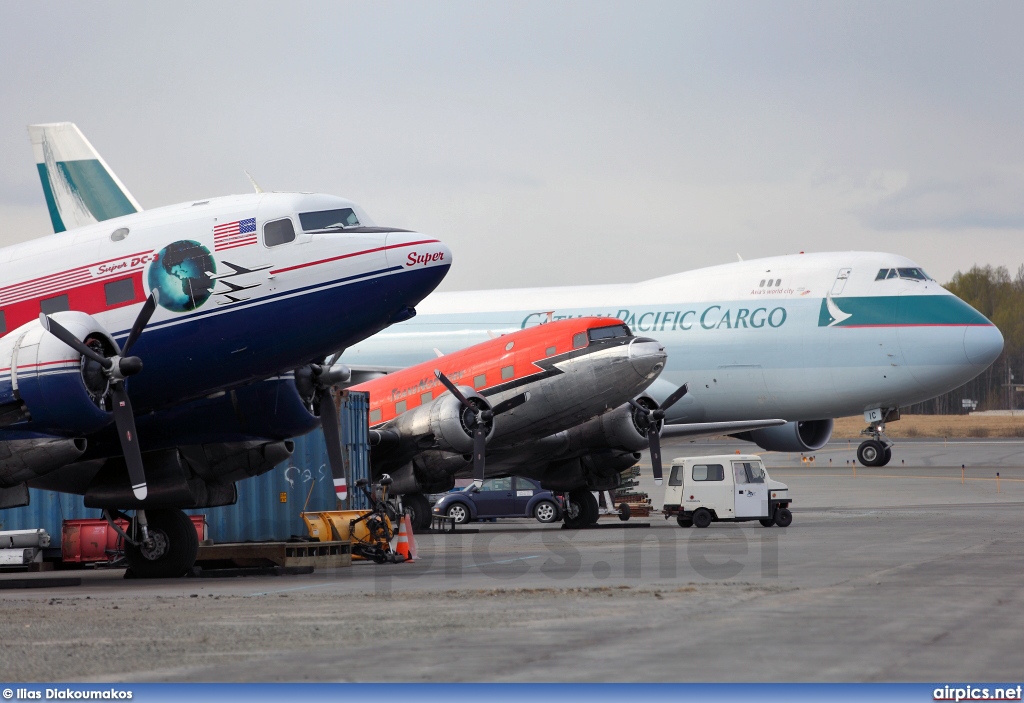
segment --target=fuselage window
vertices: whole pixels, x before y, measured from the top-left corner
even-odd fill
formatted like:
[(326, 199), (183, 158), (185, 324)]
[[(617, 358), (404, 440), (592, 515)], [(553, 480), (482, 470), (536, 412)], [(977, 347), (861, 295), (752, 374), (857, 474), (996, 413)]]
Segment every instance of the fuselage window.
[(132, 301), (135, 297), (134, 280), (129, 278), (111, 282), (104, 285), (106, 304), (110, 306)]
[(880, 280), (884, 280), (889, 272), (889, 269), (880, 269), (876, 277), (876, 281)]
[(587, 346), (587, 336), (586, 332), (581, 332), (573, 335), (573, 348), (576, 349), (582, 348)]
[(406, 411), (407, 407), (407, 401), (403, 400), (397, 402), (395, 406), (396, 415), (402, 414)]
[(501, 375), (503, 380), (511, 379), (514, 375), (514, 366), (506, 366), (501, 369)]
[(4, 311), (0, 311), (0, 334), (6, 333), (7, 329), (5, 315)]
[(346, 228), (359, 226), (358, 218), (352, 208), (337, 209), (314, 212), (300, 213), (299, 218), (303, 231), (309, 232), (342, 230)]
[(486, 384), (486, 374), (481, 374), (474, 377), (474, 383), (473, 381), (474, 388), (483, 388)]
[(273, 247), (293, 241), (295, 238), (295, 232), (292, 221), (287, 218), (265, 223), (263, 227), (264, 242), (267, 247)]
[(375, 424), (381, 421), (382, 412), (380, 408), (373, 410), (369, 413), (369, 424)]
[(555, 355), (557, 350), (556, 347), (552, 346), (553, 347), (548, 347), (545, 352), (545, 356), (551, 356)]
[(775, 282), (776, 287), (782, 286), (781, 285), (781, 279), (776, 279), (776, 284)]
[(774, 279), (769, 279), (767, 283), (768, 288), (769, 287), (772, 287), (774, 282)]
[(761, 279), (759, 286), (763, 288), (764, 287), (766, 282), (765, 279)]
[(623, 325), (615, 325), (599, 328), (593, 328), (587, 331), (590, 341), (595, 341), (620, 337), (628, 337), (632, 336), (627, 326)]
[(432, 401), (433, 397), (433, 392), (427, 392), (421, 395), (420, 400), (421, 404), (426, 404)]
[(70, 310), (68, 295), (65, 294), (41, 301), (41, 312), (48, 315), (58, 312)]

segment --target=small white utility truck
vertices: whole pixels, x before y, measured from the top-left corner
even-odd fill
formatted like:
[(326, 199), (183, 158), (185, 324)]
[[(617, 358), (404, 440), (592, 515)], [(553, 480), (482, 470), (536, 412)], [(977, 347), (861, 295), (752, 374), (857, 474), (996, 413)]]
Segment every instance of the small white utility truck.
[(677, 458), (673, 460), (664, 499), (663, 513), (667, 519), (674, 515), (680, 526), (706, 528), (714, 521), (741, 521), (758, 520), (763, 527), (773, 526), (788, 527), (792, 521), (792, 514), (788, 508), (791, 501), (787, 486), (770, 478), (758, 455), (726, 455)]

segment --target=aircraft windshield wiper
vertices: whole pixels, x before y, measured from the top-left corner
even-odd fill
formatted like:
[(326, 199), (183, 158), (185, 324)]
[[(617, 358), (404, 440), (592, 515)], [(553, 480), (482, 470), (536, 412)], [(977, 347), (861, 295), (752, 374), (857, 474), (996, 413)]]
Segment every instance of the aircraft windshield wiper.
[(333, 224), (322, 227), (312, 231), (314, 233), (343, 231), (347, 226), (346, 224), (339, 222)]

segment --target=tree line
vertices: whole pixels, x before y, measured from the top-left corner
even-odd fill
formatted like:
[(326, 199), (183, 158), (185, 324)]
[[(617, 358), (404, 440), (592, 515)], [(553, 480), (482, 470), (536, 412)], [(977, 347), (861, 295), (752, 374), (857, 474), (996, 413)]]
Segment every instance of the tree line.
[(960, 387), (938, 397), (903, 409), (908, 414), (954, 414), (964, 412), (962, 400), (969, 399), (977, 402), (977, 410), (1024, 409), (1024, 393), (1017, 393), (1008, 383), (1012, 373), (1014, 383), (1024, 387), (1024, 264), (1019, 267), (1015, 276), (1011, 276), (1007, 267), (975, 266), (966, 272), (957, 272), (944, 287), (979, 311), (995, 324), (1004, 337), (1004, 348), (997, 360), (979, 376)]

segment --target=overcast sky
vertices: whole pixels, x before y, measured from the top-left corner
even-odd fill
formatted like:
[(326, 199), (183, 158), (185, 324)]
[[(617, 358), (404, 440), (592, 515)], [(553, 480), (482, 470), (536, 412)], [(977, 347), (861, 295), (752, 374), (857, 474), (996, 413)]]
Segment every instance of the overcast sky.
[(51, 232), (26, 130), (29, 122), (75, 121), (145, 208), (249, 190), (244, 168), (267, 190), (322, 191), (354, 199), (378, 222), (438, 235), (454, 249), (456, 262), (442, 289), (631, 281), (744, 258), (805, 251), (860, 249), (889, 251), (912, 257), (940, 281), (976, 262), (1016, 267), (1024, 262), (1024, 3), (936, 2), (567, 3), (518, 1), (507, 3), (376, 2), (344, 3), (2, 3), (0, 10), (0, 244)]

